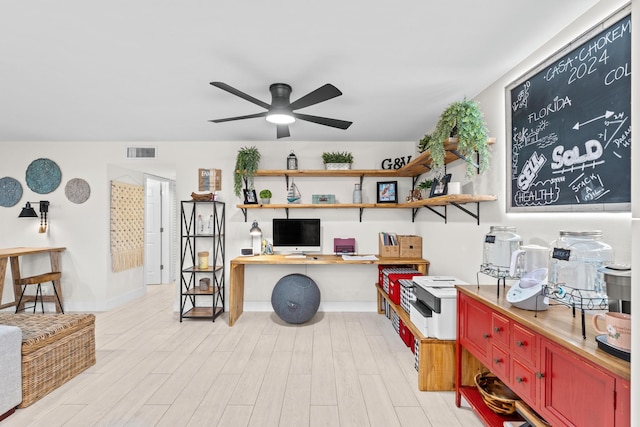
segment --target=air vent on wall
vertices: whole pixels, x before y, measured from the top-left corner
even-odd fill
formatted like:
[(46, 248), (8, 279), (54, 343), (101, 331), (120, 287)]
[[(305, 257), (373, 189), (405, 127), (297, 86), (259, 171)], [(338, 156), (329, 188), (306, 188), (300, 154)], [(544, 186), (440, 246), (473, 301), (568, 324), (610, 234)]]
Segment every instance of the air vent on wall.
[(156, 147), (127, 147), (127, 158), (156, 158)]

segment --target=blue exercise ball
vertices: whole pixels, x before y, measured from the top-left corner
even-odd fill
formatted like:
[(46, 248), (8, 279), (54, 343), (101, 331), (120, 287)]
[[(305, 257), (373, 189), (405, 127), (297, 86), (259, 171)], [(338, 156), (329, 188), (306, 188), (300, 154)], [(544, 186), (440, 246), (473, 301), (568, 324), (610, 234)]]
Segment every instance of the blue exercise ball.
[(317, 312), (320, 302), (320, 291), (316, 283), (308, 276), (301, 274), (290, 274), (281, 278), (276, 284), (272, 292), (271, 301), (273, 309), (280, 318), (287, 323), (296, 324), (304, 323), (311, 319)]

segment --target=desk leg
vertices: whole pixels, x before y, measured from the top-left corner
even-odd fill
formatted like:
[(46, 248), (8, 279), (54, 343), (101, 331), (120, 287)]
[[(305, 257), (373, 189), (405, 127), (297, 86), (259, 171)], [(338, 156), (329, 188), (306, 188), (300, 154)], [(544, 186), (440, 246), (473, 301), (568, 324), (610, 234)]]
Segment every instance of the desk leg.
[[(63, 305), (63, 294), (60, 279), (55, 279), (53, 283), (58, 295), (60, 302), (58, 302), (53, 296), (52, 299), (56, 306), (56, 312), (61, 314)], [(51, 272), (61, 272), (60, 259), (60, 252), (56, 251), (50, 252), (50, 256)]]
[(15, 296), (13, 303), (2, 304), (2, 298), (4, 290), (4, 283), (5, 279), (7, 262), (7, 258), (6, 257), (4, 258), (0, 258), (0, 309), (5, 309), (3, 308), (9, 307), (15, 304)]
[(230, 302), (229, 306), (230, 308), (229, 325), (233, 326), (243, 312), (244, 292), (244, 264), (231, 263), (230, 286), (230, 293), (229, 291)]
[[(18, 299), (21, 294), (22, 290), (21, 286), (17, 284), (21, 277), (19, 263), (19, 256), (10, 256), (10, 262), (13, 282), (14, 294), (14, 301), (12, 305), (16, 306)], [(15, 307), (19, 310), (25, 309), (24, 308), (25, 301), (24, 298), (20, 306), (21, 307)]]

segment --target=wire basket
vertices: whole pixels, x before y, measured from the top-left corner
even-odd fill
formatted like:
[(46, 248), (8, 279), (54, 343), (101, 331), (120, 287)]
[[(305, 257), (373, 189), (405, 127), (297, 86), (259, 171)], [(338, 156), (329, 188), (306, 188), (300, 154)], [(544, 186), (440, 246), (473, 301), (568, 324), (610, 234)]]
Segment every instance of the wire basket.
[(516, 408), (515, 406), (516, 400), (519, 400), (518, 396), (510, 389), (498, 378), (493, 374), (489, 372), (480, 373), (475, 376), (475, 383), (486, 405), (494, 412), (498, 414), (509, 415), (514, 413)]

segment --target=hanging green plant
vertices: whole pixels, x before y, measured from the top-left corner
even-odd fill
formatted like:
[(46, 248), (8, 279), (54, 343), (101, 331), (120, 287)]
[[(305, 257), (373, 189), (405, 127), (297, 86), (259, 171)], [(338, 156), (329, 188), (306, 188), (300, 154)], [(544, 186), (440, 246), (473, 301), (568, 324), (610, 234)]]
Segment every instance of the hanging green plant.
[(457, 150), (463, 158), (468, 159), (466, 173), (470, 178), (476, 171), (476, 167), (473, 162), (476, 151), (478, 155), (478, 172), (483, 173), (489, 166), (488, 131), (477, 102), (466, 98), (462, 101), (457, 101), (449, 105), (442, 113), (432, 133), (424, 136), (418, 147), (421, 151), (430, 150), (432, 162), (432, 168), (438, 172), (442, 170), (444, 166), (445, 155), (444, 144), (450, 136), (458, 137), (458, 145)]
[(257, 148), (255, 147), (243, 147), (238, 151), (234, 173), (234, 192), (237, 197), (241, 197), (243, 188), (243, 179), (246, 180), (247, 189), (254, 189), (254, 175), (258, 168), (258, 166), (261, 156)]

